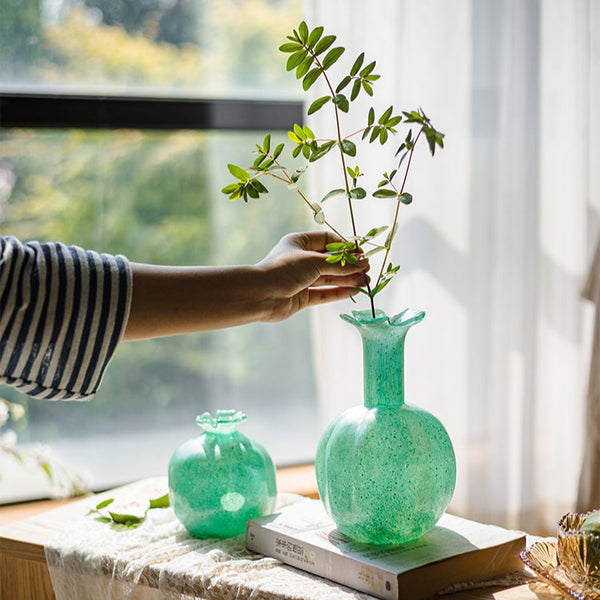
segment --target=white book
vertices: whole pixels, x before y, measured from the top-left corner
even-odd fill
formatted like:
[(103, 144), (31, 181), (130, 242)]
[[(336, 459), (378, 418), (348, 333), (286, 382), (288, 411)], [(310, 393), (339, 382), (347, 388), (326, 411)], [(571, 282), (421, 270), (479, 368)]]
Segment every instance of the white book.
[(525, 549), (525, 534), (445, 514), (434, 528), (417, 541), (394, 547), (366, 545), (353, 541), (342, 534), (327, 515), (319, 500), (304, 500), (283, 509), (279, 513), (250, 520), (247, 526), (246, 545), (249, 550), (278, 559), (287, 564), (383, 599), (398, 600), (417, 600), (430, 597), (450, 585), (464, 582), (481, 581), (524, 568), (518, 553)]

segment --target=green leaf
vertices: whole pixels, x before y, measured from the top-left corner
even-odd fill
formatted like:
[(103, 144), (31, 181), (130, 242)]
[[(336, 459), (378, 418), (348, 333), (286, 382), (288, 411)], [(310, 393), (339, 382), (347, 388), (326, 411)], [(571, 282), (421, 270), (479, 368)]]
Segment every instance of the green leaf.
[(381, 129), (379, 126), (375, 126), (372, 130), (371, 135), (369, 142), (372, 143), (379, 135)]
[(307, 56), (300, 64), (297, 68), (296, 73), (296, 78), (299, 79), (303, 78), (309, 70), (312, 65), (314, 61), (314, 56)]
[(381, 145), (385, 144), (388, 138), (388, 130), (384, 128), (384, 129), (381, 130), (380, 135), (380, 141)]
[(350, 190), (349, 194), (350, 198), (355, 199), (362, 199), (366, 197), (366, 189), (365, 191), (363, 187), (358, 187), (351, 190)]
[(369, 258), (385, 249), (384, 247), (378, 246), (374, 248), (361, 255), (361, 258), (366, 259), (364, 258)]
[(390, 119), (389, 118), (385, 124), (385, 125), (390, 128), (395, 126), (397, 125), (401, 122), (402, 118), (401, 116), (395, 116)]
[(355, 144), (351, 141), (347, 139), (346, 139), (339, 141), (339, 145), (343, 153), (353, 157), (356, 156), (356, 148)]
[(358, 56), (353, 65), (350, 72), (351, 76), (355, 76), (358, 72), (362, 65), (364, 60), (364, 52)]
[(310, 115), (317, 111), (328, 102), (331, 98), (330, 96), (324, 96), (314, 101), (310, 106), (307, 112), (308, 115)]
[(305, 144), (302, 147), (302, 153), (304, 157), (304, 158), (308, 159), (310, 158), (311, 150), (309, 146)]
[(371, 126), (374, 124), (375, 118), (375, 112), (373, 108), (371, 107), (368, 114), (368, 125)]
[(374, 296), (383, 290), (388, 284), (391, 280), (391, 278), (386, 278), (388, 279), (383, 279), (372, 291), (372, 296)]
[(303, 49), (291, 55), (290, 56), (287, 61), (286, 66), (286, 71), (290, 71), (296, 68), (306, 57), (308, 55), (306, 50)]
[(327, 154), (337, 143), (333, 141), (331, 142), (327, 142), (322, 145), (315, 151), (313, 151), (309, 160), (313, 162), (321, 158)]
[(405, 159), (410, 153), (410, 151), (409, 150), (405, 150), (405, 151), (401, 157), (399, 162), (398, 165), (398, 167), (399, 169), (402, 164), (402, 163)]
[(240, 199), (242, 196), (243, 190), (243, 186), (238, 186), (237, 190), (230, 195), (229, 200), (234, 201)]
[(296, 182), (297, 182), (307, 169), (307, 167), (305, 166), (295, 170), (290, 177), (291, 181), (295, 183)]
[(416, 111), (412, 110), (414, 111), (407, 112), (403, 111), (403, 114), (405, 117), (406, 122), (410, 122), (423, 123), (423, 119), (421, 115)]
[(114, 500), (115, 499), (109, 499), (105, 500), (96, 505), (96, 510), (100, 510), (111, 504)]
[(289, 42), (281, 45), (279, 48), (280, 51), (286, 53), (293, 53), (298, 51), (302, 49), (302, 45), (296, 42)]
[(292, 154), (293, 158), (297, 158), (302, 149), (302, 145), (298, 145), (293, 149)]
[(321, 67), (316, 67), (311, 70), (308, 73), (304, 78), (302, 84), (304, 91), (307, 91), (316, 81), (323, 71)]
[(361, 87), (361, 80), (357, 79), (354, 83), (352, 88), (351, 99), (353, 101), (356, 99), (360, 91)]
[(388, 189), (377, 189), (372, 195), (376, 198), (384, 198), (397, 197), (398, 195), (394, 190)]
[(345, 76), (342, 80), (336, 89), (336, 93), (338, 93), (342, 91), (352, 80), (353, 79), (349, 76)]
[(335, 47), (327, 53), (322, 63), (324, 69), (327, 69), (333, 65), (341, 56), (345, 50), (343, 47)]
[(259, 193), (256, 189), (252, 184), (250, 181), (246, 187), (245, 186), (245, 191), (250, 197), (254, 199), (258, 199), (259, 197)]
[(395, 236), (398, 230), (398, 225), (396, 222), (389, 232), (386, 238), (384, 245), (388, 249)]
[(312, 49), (321, 37), (324, 29), (322, 26), (318, 26), (311, 32), (307, 40), (306, 44), (308, 48)]
[(247, 181), (250, 177), (249, 173), (243, 169), (231, 163), (227, 165), (230, 172), (233, 176), (242, 181)]
[(329, 48), (336, 39), (336, 35), (326, 35), (319, 41), (314, 49), (314, 54), (317, 55), (321, 54)]
[(329, 263), (336, 263), (342, 261), (343, 255), (343, 253), (338, 253), (330, 255), (326, 258), (326, 262)]
[(103, 523), (111, 523), (112, 521), (112, 519), (108, 517), (100, 516), (94, 519), (95, 521)]
[(330, 198), (335, 196), (338, 195), (344, 194), (346, 193), (345, 189), (339, 188), (332, 190), (325, 195), (320, 202), (324, 202)]
[(308, 140), (309, 139), (313, 140), (315, 139), (315, 135), (312, 130), (307, 126), (309, 125), (303, 125), (302, 129)]
[(349, 103), (345, 95), (341, 94), (337, 94), (333, 99), (334, 104), (343, 112), (348, 112), (349, 110)]
[(373, 61), (360, 71), (360, 77), (364, 78), (368, 76), (373, 70), (376, 65), (376, 61)]
[(255, 190), (259, 193), (264, 193), (262, 194), (268, 193), (268, 189), (257, 179), (253, 179), (250, 183)]
[(382, 226), (377, 228), (373, 228), (365, 235), (363, 239), (366, 241), (370, 240), (376, 237), (388, 229), (388, 226)]
[(371, 85), (365, 80), (362, 81), (362, 86), (365, 91), (369, 96), (373, 96), (373, 89)]
[(411, 194), (406, 192), (397, 197), (402, 203), (407, 205), (411, 203), (413, 198)]
[(333, 242), (326, 245), (326, 250), (333, 253), (334, 252), (338, 252), (347, 249), (348, 244), (344, 242)]
[(263, 147), (262, 147), (265, 154), (268, 154), (270, 150), (271, 133), (267, 133), (263, 141)]
[(298, 139), (302, 141), (306, 140), (306, 136), (303, 129), (300, 125), (296, 123), (293, 127), (294, 134), (296, 135)]
[(222, 188), (221, 192), (224, 194), (228, 195), (232, 193), (237, 189), (238, 185), (239, 184), (233, 183)]
[(387, 125), (387, 121), (391, 116), (393, 110), (393, 106), (390, 106), (382, 115), (377, 122), (381, 125)]
[(285, 145), (284, 143), (279, 143), (281, 144), (278, 144), (273, 154), (273, 158), (276, 159), (280, 156), (284, 149)]
[(308, 27), (305, 21), (302, 21), (299, 25), (298, 32), (300, 40), (304, 43), (306, 43), (308, 38), (309, 32)]

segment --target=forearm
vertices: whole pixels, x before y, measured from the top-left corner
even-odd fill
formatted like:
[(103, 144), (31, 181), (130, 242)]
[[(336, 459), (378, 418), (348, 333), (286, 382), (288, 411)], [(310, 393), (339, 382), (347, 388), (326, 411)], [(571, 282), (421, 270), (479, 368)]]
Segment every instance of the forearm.
[(198, 267), (179, 267), (146, 265), (132, 262), (133, 280), (133, 291), (131, 308), (124, 339), (131, 340), (174, 335), (229, 327), (267, 319), (272, 309), (272, 303), (262, 270), (256, 266)]

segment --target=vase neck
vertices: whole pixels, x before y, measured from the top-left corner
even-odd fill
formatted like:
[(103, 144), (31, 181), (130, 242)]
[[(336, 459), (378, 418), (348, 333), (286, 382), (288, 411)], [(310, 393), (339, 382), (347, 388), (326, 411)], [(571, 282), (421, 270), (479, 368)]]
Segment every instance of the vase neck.
[(364, 405), (368, 408), (390, 406), (401, 406), (404, 402), (404, 345), (406, 330), (399, 335), (379, 335), (371, 336), (363, 334), (362, 338), (363, 348)]
[(363, 347), (364, 405), (368, 408), (398, 407), (404, 404), (404, 346), (406, 334), (411, 326), (421, 321), (424, 316), (422, 311), (407, 311), (390, 318), (381, 313), (374, 319), (365, 316), (366, 311), (354, 311), (354, 318), (347, 315), (341, 315), (345, 320), (355, 325), (361, 334)]

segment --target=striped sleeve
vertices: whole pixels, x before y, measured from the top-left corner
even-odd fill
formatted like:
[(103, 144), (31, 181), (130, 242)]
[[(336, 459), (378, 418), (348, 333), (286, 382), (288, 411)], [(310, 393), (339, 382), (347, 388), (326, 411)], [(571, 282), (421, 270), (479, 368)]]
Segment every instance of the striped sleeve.
[(88, 399), (97, 391), (106, 368), (124, 334), (131, 302), (132, 284), (131, 266), (125, 256), (101, 254), (58, 243), (21, 242), (15, 238), (0, 236), (0, 383), (6, 383), (33, 397), (57, 400)]

